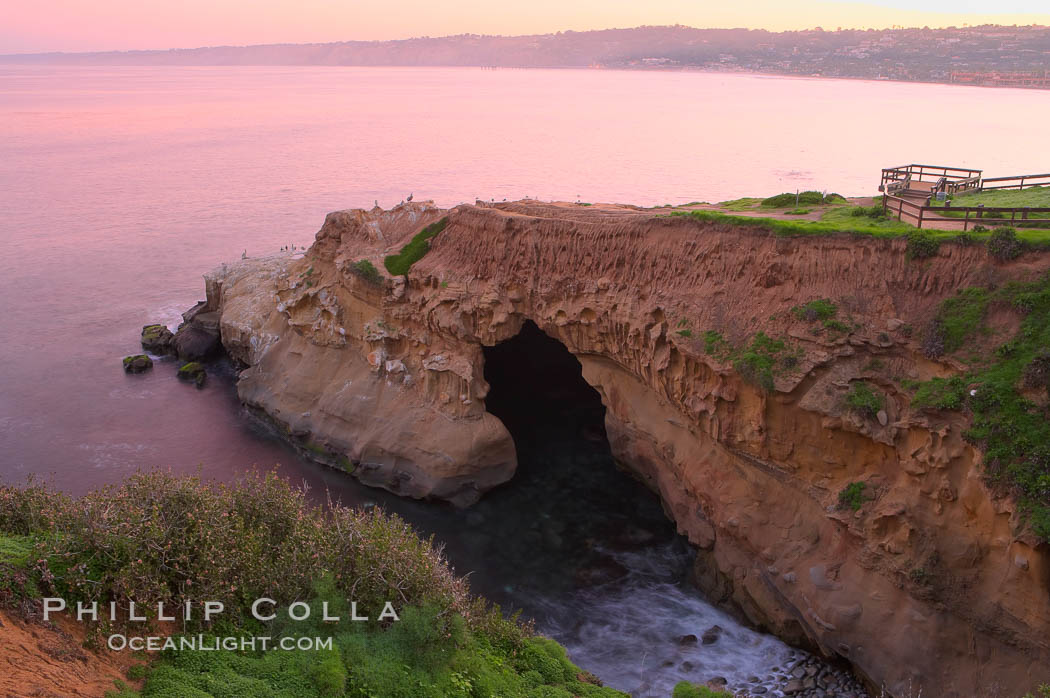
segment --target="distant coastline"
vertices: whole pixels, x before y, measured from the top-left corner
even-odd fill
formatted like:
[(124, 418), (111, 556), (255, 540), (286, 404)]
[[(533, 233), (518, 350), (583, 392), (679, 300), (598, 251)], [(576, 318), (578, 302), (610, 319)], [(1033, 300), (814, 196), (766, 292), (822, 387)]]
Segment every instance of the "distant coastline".
[(698, 29), (682, 26), (644, 27), (522, 36), (461, 35), (388, 41), (353, 41), (317, 44), (277, 44), (179, 49), (0, 55), (0, 64), (43, 65), (322, 66), (397, 67), (466, 67), (512, 69), (557, 69), (684, 70), (726, 73), (1032, 88), (1050, 88), (1050, 26), (987, 26), (958, 28), (773, 32), (741, 29)]

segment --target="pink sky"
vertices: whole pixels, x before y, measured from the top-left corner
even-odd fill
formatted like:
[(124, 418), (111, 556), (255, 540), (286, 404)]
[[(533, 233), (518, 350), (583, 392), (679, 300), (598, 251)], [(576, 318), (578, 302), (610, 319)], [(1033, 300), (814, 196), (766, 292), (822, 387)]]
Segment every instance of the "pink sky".
[[(750, 27), (777, 30), (825, 27), (939, 26), (988, 23), (1050, 24), (1050, 11), (990, 14), (903, 9), (893, 0), (798, 0), (789, 3), (782, 0), (648, 0), (429, 0), (181, 0), (172, 3), (155, 0), (36, 0), (7, 3), (0, 24), (0, 53), (190, 47), (229, 44), (328, 42), (355, 39), (387, 39), (467, 33), (518, 34), (679, 23), (699, 27)], [(1010, 5), (989, 3), (985, 6), (1020, 10), (1045, 6), (1045, 0), (1017, 1)], [(909, 7), (945, 7), (951, 4), (914, 0)]]

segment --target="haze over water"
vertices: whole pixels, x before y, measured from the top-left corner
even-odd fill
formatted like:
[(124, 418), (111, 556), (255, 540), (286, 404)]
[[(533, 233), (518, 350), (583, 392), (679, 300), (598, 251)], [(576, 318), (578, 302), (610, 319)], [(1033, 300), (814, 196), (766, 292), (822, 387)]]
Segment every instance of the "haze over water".
[[(409, 194), (447, 206), (480, 199), (540, 198), (658, 205), (815, 189), (850, 195), (874, 194), (880, 167), (919, 162), (981, 168), (990, 176), (1046, 171), (1050, 163), (1050, 92), (681, 72), (541, 71), (417, 68), (0, 67), (0, 482), (17, 483), (36, 473), (74, 494), (121, 480), (137, 468), (165, 467), (230, 480), (250, 466), (280, 464), (289, 478), (333, 489), (345, 502), (381, 501), (446, 541), (459, 571), (478, 570), (476, 586), (554, 616), (581, 602), (504, 589), (516, 570), (486, 568), (487, 560), (454, 534), (469, 521), (440, 507), (415, 505), (359, 487), (347, 477), (304, 462), (240, 411), (230, 376), (215, 375), (203, 391), (175, 381), (173, 362), (161, 362), (145, 376), (125, 376), (119, 358), (138, 351), (141, 325), (158, 320), (172, 325), (203, 293), (202, 274), (225, 260), (271, 252), (285, 244), (308, 245), (329, 210), (394, 205)], [(615, 669), (623, 687), (632, 688), (612, 634), (639, 642), (629, 621), (594, 631), (608, 651), (604, 656), (582, 638), (564, 641), (599, 675)], [(747, 671), (784, 649), (773, 640), (741, 635), (739, 651), (761, 647)], [(697, 632), (678, 621), (699, 602), (682, 596), (676, 607), (675, 633)], [(673, 574), (655, 574), (665, 600)]]

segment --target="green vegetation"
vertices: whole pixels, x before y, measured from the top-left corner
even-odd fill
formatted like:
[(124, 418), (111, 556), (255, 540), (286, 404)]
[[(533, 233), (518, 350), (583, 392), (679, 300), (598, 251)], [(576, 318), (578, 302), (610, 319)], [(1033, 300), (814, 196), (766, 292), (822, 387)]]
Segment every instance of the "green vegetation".
[(737, 211), (751, 210), (762, 204), (762, 198), (747, 197), (738, 199), (721, 202), (717, 205), (723, 209)]
[[(734, 368), (742, 377), (768, 391), (772, 391), (774, 387), (774, 382), (778, 367), (786, 367), (783, 362), (789, 358), (784, 352), (786, 345), (784, 341), (771, 338), (761, 331), (756, 334), (751, 343), (735, 354), (734, 363)], [(797, 363), (797, 356), (792, 355)]]
[[(159, 698), (223, 696), (434, 696), (520, 696), (524, 698), (622, 696), (571, 664), (563, 648), (469, 594), (465, 581), (454, 576), (432, 541), (420, 539), (407, 524), (378, 510), (360, 511), (333, 504), (325, 509), (308, 506), (304, 495), (274, 474), (251, 473), (240, 484), (208, 486), (196, 478), (181, 478), (162, 473), (138, 473), (119, 486), (105, 487), (76, 500), (31, 483), (23, 487), (0, 486), (0, 579), (27, 582), (0, 599), (30, 597), (28, 582), (70, 602), (134, 602), (141, 608), (179, 608), (188, 600), (210, 599), (226, 604), (222, 619), (209, 625), (197, 618), (185, 629), (192, 635), (266, 635), (274, 638), (332, 637), (332, 648), (309, 651), (166, 651), (147, 669), (134, 670), (147, 676), (141, 695)], [(293, 621), (279, 611), (275, 620), (260, 622), (249, 615), (252, 600), (263, 597), (275, 599), (279, 608), (297, 600), (311, 599), (310, 620)], [(349, 598), (372, 620), (350, 623)], [(392, 601), (400, 620), (377, 618), (387, 601)], [(330, 624), (322, 621), (321, 602), (344, 621)], [(121, 682), (117, 687), (121, 698), (139, 695)]]
[[(842, 233), (856, 235), (891, 238), (907, 236), (918, 231), (914, 226), (891, 218), (874, 218), (867, 216), (855, 216), (851, 214), (852, 206), (835, 206), (826, 211), (819, 221), (787, 220), (753, 216), (740, 216), (712, 211), (677, 211), (667, 214), (673, 216), (687, 216), (699, 221), (766, 230), (778, 236), (829, 235)], [(920, 241), (929, 247), (927, 239), (935, 241), (961, 241), (971, 244), (975, 240), (983, 240), (989, 237), (988, 231), (975, 231), (973, 235), (961, 236), (957, 232), (922, 229)], [(1050, 246), (1050, 229), (1024, 229), (1017, 232), (1018, 238), (1032, 245)]]
[(122, 360), (123, 367), (126, 372), (133, 373), (139, 373), (152, 368), (153, 364), (152, 359), (148, 356), (144, 354), (125, 356)]
[(444, 230), (449, 220), (445, 217), (427, 226), (420, 232), (413, 237), (411, 241), (401, 248), (398, 254), (385, 257), (384, 265), (390, 274), (398, 276), (407, 274), (412, 265), (424, 256), (429, 249), (429, 240)]
[[(444, 617), (435, 607), (407, 608), (399, 621), (384, 630), (369, 629), (361, 624), (334, 632), (329, 623), (296, 622), (295, 637), (332, 636), (333, 648), (311, 652), (272, 651), (267, 653), (203, 652), (167, 653), (152, 670), (141, 695), (150, 698), (181, 698), (185, 696), (267, 696), (323, 698), (335, 696), (437, 698), (495, 696), (530, 698), (610, 697), (625, 695), (580, 679), (590, 678), (567, 659), (563, 648), (551, 640), (535, 637), (525, 638), (512, 648), (468, 627), (460, 616)], [(350, 613), (344, 601), (327, 599), (334, 614)], [(321, 615), (315, 600), (311, 619)], [(273, 628), (274, 634), (288, 635), (285, 628)]]
[(817, 191), (805, 191), (797, 194), (793, 193), (784, 193), (761, 200), (761, 207), (772, 208), (793, 207), (803, 205), (816, 205), (845, 203), (846, 199), (838, 194), (832, 193), (827, 194)]
[(1008, 261), (1018, 257), (1025, 251), (1025, 243), (1018, 239), (1015, 229), (1005, 227), (998, 227), (991, 232), (987, 241), (987, 248), (990, 255), (999, 261)]
[(877, 220), (888, 220), (888, 215), (881, 202), (868, 207), (860, 206), (856, 206), (849, 209), (849, 215), (852, 217), (865, 217)]
[(354, 263), (350, 266), (350, 270), (358, 276), (372, 284), (379, 285), (383, 283), (383, 277), (373, 264), (368, 259), (363, 259)]
[(808, 302), (801, 306), (796, 306), (791, 309), (792, 313), (798, 318), (809, 322), (813, 322), (819, 320), (823, 321), (833, 318), (837, 313), (838, 308), (833, 302), (828, 299), (817, 299)]
[(983, 288), (973, 287), (961, 290), (954, 296), (943, 301), (934, 320), (926, 330), (923, 340), (923, 347), (926, 354), (932, 358), (955, 351), (962, 347), (964, 341), (978, 330), (985, 316), (990, 299), (990, 293)]
[[(1012, 309), (1023, 316), (1015, 336), (988, 356), (979, 357), (967, 374), (947, 379), (935, 379), (919, 384), (913, 403), (919, 406), (941, 409), (970, 409), (973, 423), (965, 436), (984, 450), (985, 474), (991, 483), (1015, 494), (1022, 510), (1028, 514), (1034, 532), (1044, 540), (1050, 540), (1050, 415), (1043, 377), (1050, 369), (1050, 272), (1030, 283), (1011, 282), (993, 290), (978, 288), (967, 289), (942, 303), (933, 331), (943, 341), (943, 351), (955, 351), (982, 330), (986, 309), (992, 305)], [(1025, 389), (1038, 391), (1041, 396), (1037, 401), (1024, 393)]]
[(36, 539), (27, 535), (7, 535), (0, 532), (0, 604), (17, 597), (35, 598), (39, 596), (36, 584), (30, 578), (27, 572), (32, 556)]
[(920, 384), (912, 401), (913, 406), (938, 410), (957, 410), (962, 408), (966, 397), (966, 381), (960, 377), (954, 376), (949, 378), (935, 378)]
[(203, 385), (206, 378), (206, 372), (204, 366), (198, 362), (189, 362), (182, 365), (177, 371), (177, 377), (181, 380), (191, 381), (195, 383), (199, 386)]
[(826, 329), (839, 333), (848, 334), (851, 330), (850, 326), (840, 320), (834, 319), (827, 319), (821, 325)]
[(813, 209), (805, 208), (796, 208), (784, 212), (787, 215), (805, 215), (811, 213)]
[(852, 217), (848, 212), (848, 207), (836, 207), (826, 212), (819, 221), (783, 220), (764, 217), (738, 216), (710, 211), (679, 211), (668, 214), (674, 216), (687, 216), (699, 221), (767, 230), (779, 236), (824, 235), (844, 233), (885, 237), (899, 237), (915, 230), (913, 226), (893, 220), (878, 221), (873, 219)]
[(718, 359), (724, 361), (731, 357), (733, 350), (732, 346), (718, 331), (708, 330), (703, 333), (704, 349), (705, 353)]
[(685, 338), (692, 338), (693, 335), (691, 329), (680, 329), (682, 330), (677, 330), (677, 334)]
[(699, 684), (694, 684), (686, 681), (682, 681), (675, 685), (671, 698), (732, 698), (733, 694), (722, 691), (716, 691)]
[[(988, 208), (1020, 208), (1024, 207), (1039, 208), (1050, 208), (1050, 186), (1043, 187), (1033, 187), (1021, 190), (993, 190), (964, 195), (957, 198), (951, 202), (951, 206), (962, 207), (974, 207), (982, 205)], [(939, 213), (955, 217), (964, 217), (964, 213), (951, 211), (949, 206), (949, 210)], [(1050, 218), (1050, 214), (1042, 213), (1034, 213), (1029, 216), (1034, 219), (1045, 218)], [(944, 206), (944, 202), (933, 200), (931, 206)]]
[(147, 343), (160, 341), (165, 335), (170, 332), (166, 326), (159, 324), (143, 326), (141, 336), (142, 342)]
[(1041, 684), (1037, 689), (1037, 695), (1030, 692), (1026, 694), (1023, 698), (1050, 698), (1050, 684)]
[(864, 494), (867, 486), (865, 482), (852, 482), (839, 493), (839, 503), (841, 507), (857, 511), (861, 509), (865, 501), (871, 499)]
[(797, 365), (802, 351), (796, 348), (789, 349), (785, 341), (771, 338), (761, 331), (754, 336), (749, 343), (740, 348), (736, 348), (717, 331), (707, 330), (701, 336), (704, 352), (720, 361), (732, 361), (735, 370), (747, 381), (767, 391), (773, 391), (775, 379), (783, 370), (790, 369)]
[(884, 406), (884, 396), (874, 391), (865, 381), (858, 381), (852, 384), (845, 400), (848, 407), (852, 410), (868, 418), (874, 418)]
[(921, 259), (933, 257), (937, 254), (941, 240), (930, 231), (916, 229), (907, 234), (907, 242), (906, 255), (909, 260), (914, 259)]

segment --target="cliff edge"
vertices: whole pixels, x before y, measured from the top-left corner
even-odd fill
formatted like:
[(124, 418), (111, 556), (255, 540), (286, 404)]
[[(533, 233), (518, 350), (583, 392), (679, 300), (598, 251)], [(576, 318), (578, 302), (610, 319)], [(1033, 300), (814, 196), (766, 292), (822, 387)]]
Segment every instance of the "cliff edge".
[[(485, 407), (484, 348), (514, 337), (529, 319), (575, 354), (606, 408), (606, 428), (615, 457), (662, 496), (666, 510), (697, 549), (696, 578), (711, 598), (737, 607), (756, 625), (850, 662), (860, 674), (898, 696), (917, 690), (932, 696), (1020, 695), (1050, 677), (1050, 551), (1008, 491), (988, 485), (979, 446), (964, 436), (969, 424), (965, 412), (915, 407), (911, 385), (964, 372), (960, 358), (923, 347), (923, 333), (945, 301), (963, 289), (1035, 280), (1050, 267), (1050, 254), (1034, 251), (1007, 262), (991, 258), (983, 245), (945, 244), (924, 260), (912, 258), (905, 240), (844, 235), (779, 237), (767, 231), (625, 206), (519, 202), (439, 208), (428, 202), (330, 213), (307, 254), (243, 260), (208, 273), (205, 312), (217, 312), (223, 346), (245, 368), (237, 384), (241, 400), (277, 423), (304, 451), (367, 482), (408, 496), (441, 498), (465, 505), (514, 475), (516, 460), (512, 435)], [(405, 276), (388, 277), (382, 264), (427, 227), (443, 220), (445, 226)], [(1019, 326), (1013, 311), (1002, 308), (978, 343), (1000, 341)]]

